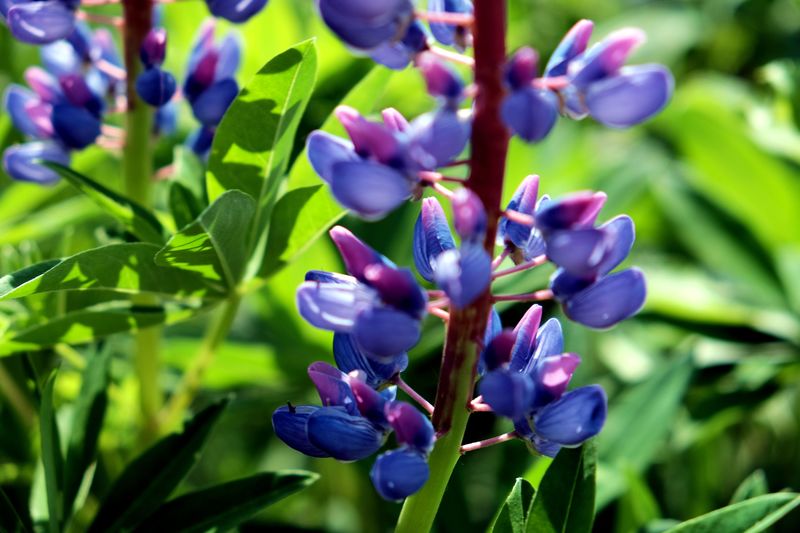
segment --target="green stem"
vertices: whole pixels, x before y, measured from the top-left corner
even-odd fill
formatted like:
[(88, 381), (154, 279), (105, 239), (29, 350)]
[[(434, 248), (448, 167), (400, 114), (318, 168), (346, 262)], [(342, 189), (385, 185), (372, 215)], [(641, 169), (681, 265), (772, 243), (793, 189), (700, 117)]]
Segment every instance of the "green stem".
[[(126, 138), (123, 154), (123, 166), (124, 188), (128, 197), (146, 208), (151, 208), (153, 161), (152, 147), (153, 141), (153, 110), (138, 98), (135, 88), (135, 80), (140, 70), (139, 50), (146, 35), (151, 29), (153, 0), (123, 0), (124, 25), (123, 29), (125, 66), (127, 74), (127, 89)], [(147, 444), (158, 435), (158, 416), (163, 400), (160, 384), (160, 363), (161, 327), (151, 327), (139, 331), (135, 337), (134, 363), (140, 392), (140, 406), (143, 422), (140, 438), (143, 444)], [(134, 302), (141, 305), (159, 305), (156, 298), (143, 298)]]
[[(465, 407), (455, 409), (452, 416), (450, 430), (442, 437), (438, 439), (429, 458), (430, 479), (420, 491), (405, 501), (396, 528), (396, 533), (422, 533), (430, 530), (453, 471), (461, 455), (460, 450), (469, 417), (469, 412)], [(460, 370), (458, 377), (459, 386), (456, 391), (456, 395), (463, 400), (462, 406), (466, 406), (473, 392), (473, 366), (478, 354), (474, 348), (466, 352), (467, 360)]]
[(160, 416), (162, 431), (167, 432), (175, 428), (180, 422), (186, 408), (188, 408), (201, 386), (203, 377), (211, 364), (218, 348), (223, 343), (229, 332), (239, 308), (241, 297), (234, 292), (218, 311), (203, 340), (199, 351), (192, 364), (186, 371), (181, 382)]

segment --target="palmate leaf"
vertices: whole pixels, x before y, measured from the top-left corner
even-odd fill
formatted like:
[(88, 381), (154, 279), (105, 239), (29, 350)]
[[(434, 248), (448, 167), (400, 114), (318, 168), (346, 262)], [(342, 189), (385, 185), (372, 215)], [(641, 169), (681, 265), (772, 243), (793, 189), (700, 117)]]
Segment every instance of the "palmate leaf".
[(163, 324), (171, 324), (186, 320), (194, 316), (206, 308), (167, 303), (161, 306), (141, 306), (128, 301), (113, 301), (100, 304), (45, 320), (45, 321), (19, 329), (8, 329), (0, 339), (0, 357), (23, 351), (38, 350), (60, 343), (75, 344), (86, 343), (116, 333), (133, 331)]
[[(287, 191), (280, 197), (272, 213), (266, 252), (260, 272), (260, 277), (268, 277), (293, 259), (309, 246), (347, 212), (333, 198), (328, 188), (314, 172), (304, 149), (291, 169), (287, 185)], [(349, 93), (341, 103), (352, 107), (366, 114), (374, 111), (375, 103), (386, 88), (392, 74), (391, 69), (375, 68), (357, 85)], [(331, 115), (320, 129), (338, 135), (345, 135), (344, 129), (335, 117)]]
[(757, 533), (763, 531), (781, 519), (800, 505), (800, 494), (787, 492), (763, 495), (724, 507), (682, 523), (668, 530), (667, 533), (706, 533), (729, 532)]
[(526, 480), (518, 477), (511, 491), (495, 517), (489, 529), (493, 533), (526, 533), (528, 525), (528, 519), (535, 494), (535, 490), (531, 484)]
[(142, 241), (163, 244), (165, 240), (165, 233), (163, 227), (155, 216), (145, 208), (133, 201), (124, 197), (92, 179), (64, 166), (50, 162), (44, 163), (63, 178), (69, 182), (94, 201), (107, 213), (118, 220), (125, 228)]
[(60, 291), (109, 291), (124, 295), (148, 294), (180, 300), (214, 300), (224, 296), (224, 289), (209, 283), (200, 274), (156, 264), (155, 258), (160, 248), (154, 244), (144, 243), (124, 243), (108, 245), (79, 253), (66, 259), (46, 261), (7, 275), (0, 278), (0, 300), (19, 298), (36, 294)]
[(130, 530), (158, 508), (189, 472), (196, 462), (203, 447), (214, 426), (226, 408), (228, 401), (224, 400), (213, 404), (201, 411), (188, 422), (182, 432), (163, 438), (128, 465), (110, 489), (89, 529), (90, 533), (110, 531)]
[(174, 267), (188, 275), (200, 276), (207, 284), (218, 287), (221, 292), (232, 290), (237, 286), (247, 261), (246, 235), (252, 223), (255, 212), (255, 203), (251, 197), (239, 191), (233, 190), (222, 194), (192, 223), (173, 236), (166, 245), (155, 257), (156, 264), (166, 267)]
[(591, 531), (594, 517), (596, 457), (595, 441), (589, 440), (579, 448), (562, 448), (546, 472), (535, 496), (528, 518), (527, 529), (528, 533), (587, 533)]
[(249, 253), (260, 264), (266, 240), (265, 231), (274, 199), (286, 173), (298, 125), (312, 93), (316, 77), (317, 63), (314, 40), (308, 40), (294, 46), (272, 59), (251, 79), (228, 109), (216, 132), (209, 159), (207, 178), (208, 199), (215, 201), (226, 191), (237, 189), (255, 199), (256, 209), (251, 233), (239, 236), (247, 242)]
[(180, 531), (184, 533), (201, 533), (208, 530), (225, 531), (234, 527), (252, 515), (275, 502), (307, 487), (318, 479), (318, 475), (310, 472), (298, 471), (280, 471), (260, 474), (215, 486), (180, 496), (164, 504), (137, 527), (134, 531), (144, 533), (155, 531)]

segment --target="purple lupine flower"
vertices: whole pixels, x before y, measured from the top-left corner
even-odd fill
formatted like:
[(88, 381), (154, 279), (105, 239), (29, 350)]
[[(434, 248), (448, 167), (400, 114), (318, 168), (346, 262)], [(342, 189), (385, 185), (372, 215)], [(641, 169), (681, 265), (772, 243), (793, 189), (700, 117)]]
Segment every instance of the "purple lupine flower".
[(56, 143), (52, 142), (32, 142), (13, 146), (6, 149), (3, 155), (3, 167), (6, 173), (15, 180), (47, 185), (55, 183), (59, 180), (59, 176), (52, 170), (38, 163), (39, 160), (58, 163), (67, 166), (70, 160), (69, 153)]
[[(297, 303), (301, 315), (314, 326), (340, 333), (352, 334), (357, 345), (367, 357), (384, 364), (392, 363), (418, 342), (420, 335), (420, 322), (426, 313), (427, 295), (418, 285), (410, 271), (398, 268), (368, 247), (343, 227), (335, 227), (330, 231), (347, 265), (349, 276), (317, 271), (309, 272), (297, 292)], [(365, 252), (371, 255), (371, 260)]]
[(428, 92), (431, 95), (442, 99), (447, 107), (456, 109), (464, 97), (464, 84), (459, 74), (449, 65), (430, 53), (425, 53), (420, 55), (417, 61), (417, 67), (425, 79)]
[(469, 138), (469, 125), (456, 112), (445, 109), (420, 116), (409, 124), (400, 114), (393, 110), (384, 111), (382, 123), (369, 121), (352, 108), (340, 105), (334, 112), (347, 131), (350, 142), (322, 131), (315, 131), (307, 138), (307, 151), (310, 162), (316, 173), (331, 186), (332, 193), (342, 205), (367, 219), (378, 219), (418, 193), (421, 185), (419, 172), (434, 169), (449, 162), (463, 150)]
[(137, 78), (135, 86), (137, 92), (144, 102), (154, 107), (161, 107), (167, 104), (173, 97), (177, 89), (177, 84), (173, 75), (161, 68), (166, 56), (167, 34), (163, 28), (153, 28), (146, 36), (140, 48), (140, 57), (145, 69)]
[[(479, 389), (484, 401), (496, 412), (513, 420), (518, 435), (537, 451), (553, 457), (561, 446), (576, 446), (600, 432), (605, 420), (607, 405), (605, 393), (599, 386), (586, 386), (564, 393), (580, 360), (576, 354), (563, 353), (563, 338), (560, 325), (556, 319), (551, 319), (539, 328), (542, 313), (540, 306), (532, 306), (514, 330), (515, 339), (511, 351), (510, 362), (486, 373), (479, 383)], [(506, 350), (511, 339), (503, 339), (500, 349)]]
[(530, 143), (540, 141), (551, 131), (555, 123), (558, 111), (576, 120), (589, 116), (610, 127), (622, 128), (641, 123), (661, 111), (671, 96), (674, 86), (672, 74), (666, 67), (659, 65), (624, 66), (629, 55), (645, 38), (644, 33), (637, 29), (628, 28), (615, 31), (599, 42), (586, 49), (594, 26), (591, 21), (581, 20), (566, 34), (548, 62), (543, 77), (535, 80), (538, 58), (534, 50), (523, 48), (512, 57), (507, 66), (506, 80), (511, 92), (503, 104), (502, 117), (511, 131)]
[[(392, 386), (377, 392), (375, 383), (370, 383), (365, 375), (375, 369), (371, 361), (360, 358), (365, 367), (352, 369), (348, 374), (324, 362), (312, 363), (308, 369), (308, 374), (319, 394), (322, 406), (305, 405), (280, 407), (273, 413), (272, 422), (276, 435), (295, 450), (313, 457), (330, 457), (343, 461), (359, 460), (374, 454), (383, 444), (390, 433), (394, 431), (399, 448), (378, 457), (372, 471), (374, 485), (383, 498), (394, 500), (405, 498), (420, 489), (428, 477), (427, 456), (432, 449), (435, 438), (433, 427), (429, 419), (408, 403), (396, 401), (396, 387)], [(355, 363), (356, 359), (348, 359), (349, 364)]]
[(215, 17), (220, 17), (235, 23), (241, 23), (246, 21), (261, 11), (267, 4), (268, 0), (205, 0), (209, 10)]
[[(442, 44), (449, 46), (453, 46), (462, 51), (471, 45), (471, 34), (466, 28), (445, 23), (437, 22), (432, 22), (429, 24), (432, 33), (436, 40)], [(473, 12), (473, 6), (471, 0), (428, 0), (428, 11), (434, 13), (447, 13), (470, 14)]]
[(0, 2), (0, 13), (6, 21), (12, 34), (16, 39), (29, 44), (40, 45), (49, 43), (69, 37), (75, 29), (75, 12), (80, 2), (75, 0), (5, 0)]
[[(482, 238), (471, 235), (463, 240), (460, 248), (456, 248), (448, 223), (441, 205), (436, 198), (430, 197), (423, 200), (421, 212), (415, 225), (414, 240), (414, 256), (417, 269), (421, 276), (429, 281), (434, 281), (447, 295), (454, 307), (459, 308), (466, 307), (484, 292), (491, 282), (491, 259), (483, 247)], [(478, 213), (470, 217), (479, 220), (486, 217)], [(472, 209), (476, 205), (470, 201)]]
[[(182, 91), (192, 108), (195, 118), (210, 131), (219, 124), (224, 114), (238, 94), (239, 88), (235, 75), (240, 63), (241, 51), (240, 37), (232, 31), (219, 44), (215, 43), (214, 36), (216, 25), (214, 19), (208, 19), (201, 26), (188, 62), (188, 70)], [(206, 154), (203, 152), (196, 152), (202, 156)]]
[(317, 5), (323, 20), (334, 33), (351, 48), (359, 52), (368, 54), (376, 61), (390, 68), (401, 69), (408, 65), (416, 54), (428, 48), (428, 38), (424, 28), (413, 16), (413, 3), (409, 0), (318, 0)]

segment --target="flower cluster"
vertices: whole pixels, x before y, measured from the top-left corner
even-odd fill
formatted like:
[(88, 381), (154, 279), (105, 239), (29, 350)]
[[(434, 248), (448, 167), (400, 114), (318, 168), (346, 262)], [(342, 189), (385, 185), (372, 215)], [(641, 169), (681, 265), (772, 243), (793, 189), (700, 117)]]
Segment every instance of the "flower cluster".
[(532, 48), (522, 48), (512, 58), (507, 67), (506, 80), (511, 92), (504, 103), (502, 114), (504, 121), (514, 133), (530, 143), (541, 140), (552, 130), (559, 112), (574, 119), (581, 119), (589, 115), (599, 122), (611, 127), (627, 127), (643, 122), (663, 109), (672, 94), (674, 81), (669, 70), (660, 65), (624, 66), (629, 54), (646, 39), (640, 30), (628, 28), (615, 31), (599, 42), (587, 49), (593, 26), (591, 21), (581, 20), (568, 32), (547, 63), (543, 78), (537, 78), (538, 54)]
[(136, 81), (136, 89), (141, 99), (150, 105), (159, 108), (167, 104), (175, 94), (177, 86), (174, 76), (161, 68), (166, 56), (167, 34), (163, 28), (154, 28), (147, 35), (141, 47), (140, 57), (145, 69), (138, 77)]
[(10, 147), (5, 152), (3, 162), (6, 171), (13, 179), (45, 184), (55, 182), (59, 177), (53, 172), (35, 162), (41, 159), (68, 165), (71, 151), (83, 149), (95, 142), (101, 134), (103, 114), (106, 110), (106, 101), (114, 101), (124, 88), (118, 73), (122, 70), (120, 59), (110, 34), (103, 29), (92, 33), (85, 25), (79, 25), (68, 39), (43, 47), (41, 53), (44, 68), (31, 67), (26, 70), (25, 77), (30, 89), (12, 84), (5, 92), (4, 106), (16, 128), (33, 142)]
[[(82, 0), (0, 0), (0, 16), (7, 24), (13, 36), (22, 42), (38, 45), (52, 43), (69, 37), (74, 32), (79, 14), (78, 10)], [(206, 0), (207, 7), (213, 15), (237, 23), (245, 22), (263, 9), (269, 0)]]
[(216, 127), (221, 121), (224, 114), (239, 92), (239, 87), (235, 77), (240, 65), (242, 47), (240, 37), (236, 32), (229, 32), (219, 43), (215, 42), (216, 23), (212, 18), (203, 23), (196, 38), (188, 63), (186, 78), (183, 87), (183, 95), (190, 104), (194, 116), (201, 125), (187, 140), (187, 144), (200, 156), (206, 156), (211, 147)]
[(340, 203), (368, 220), (382, 217), (408, 199), (419, 196), (420, 188), (430, 178), (425, 174), (453, 161), (465, 148), (470, 135), (469, 114), (460, 112), (457, 105), (463, 98), (463, 85), (456, 73), (433, 58), (429, 58), (424, 69), (430, 90), (442, 100), (437, 110), (421, 115), (410, 123), (395, 109), (384, 109), (382, 122), (369, 121), (352, 108), (344, 106), (337, 107), (335, 113), (350, 137), (349, 142), (323, 131), (315, 131), (308, 137), (307, 146), (309, 159), (317, 174), (327, 183)]

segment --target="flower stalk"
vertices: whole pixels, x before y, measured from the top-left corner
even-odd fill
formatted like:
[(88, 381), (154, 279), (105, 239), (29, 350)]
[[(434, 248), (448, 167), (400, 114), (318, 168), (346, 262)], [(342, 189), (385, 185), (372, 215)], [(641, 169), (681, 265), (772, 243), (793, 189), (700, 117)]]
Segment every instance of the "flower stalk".
[[(469, 416), (468, 406), (473, 397), (478, 351), (475, 339), (481, 338), (489, 316), (491, 300), (488, 291), (468, 308), (451, 312), (433, 415), (434, 428), (440, 436), (430, 457), (430, 478), (421, 491), (406, 500), (397, 525), (397, 532), (421, 532), (430, 530), (452, 472), (461, 454), (461, 445)], [(474, 23), (475, 83), (477, 90), (471, 144), (470, 173), (467, 185), (480, 199), (489, 217), (484, 247), (491, 254), (494, 250), (498, 219), (501, 213), (501, 201), (509, 139), (509, 133), (501, 118), (500, 111), (505, 93), (503, 82), (503, 67), (506, 57), (505, 39), (507, 12), (506, 2), (494, 0), (476, 0), (474, 4)]]

